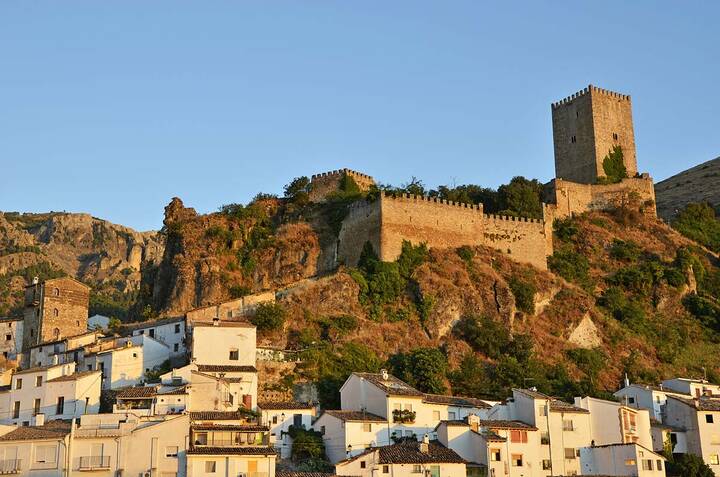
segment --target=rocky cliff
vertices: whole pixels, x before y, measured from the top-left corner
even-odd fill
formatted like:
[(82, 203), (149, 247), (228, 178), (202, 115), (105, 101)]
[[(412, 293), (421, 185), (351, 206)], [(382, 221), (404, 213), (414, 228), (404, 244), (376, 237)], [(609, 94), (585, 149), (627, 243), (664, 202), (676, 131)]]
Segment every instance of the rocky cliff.
[(690, 203), (708, 202), (714, 207), (720, 207), (720, 157), (719, 157), (681, 172), (656, 184), (655, 186), (658, 215), (667, 221), (671, 221), (677, 213)]
[(2, 305), (5, 313), (17, 307), (19, 292), (31, 274), (68, 274), (92, 286), (96, 296), (120, 297), (122, 301), (128, 301), (139, 289), (142, 268), (160, 262), (164, 249), (164, 237), (157, 232), (140, 232), (93, 217), (88, 214), (60, 213), (32, 214), (0, 213), (0, 291), (3, 295)]

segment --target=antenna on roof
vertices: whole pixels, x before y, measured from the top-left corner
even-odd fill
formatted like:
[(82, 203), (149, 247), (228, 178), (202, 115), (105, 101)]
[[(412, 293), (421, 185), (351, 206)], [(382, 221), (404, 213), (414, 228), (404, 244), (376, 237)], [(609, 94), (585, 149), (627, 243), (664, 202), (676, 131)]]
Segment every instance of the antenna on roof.
[(629, 387), (630, 383), (627, 373), (625, 373), (624, 380), (624, 387)]

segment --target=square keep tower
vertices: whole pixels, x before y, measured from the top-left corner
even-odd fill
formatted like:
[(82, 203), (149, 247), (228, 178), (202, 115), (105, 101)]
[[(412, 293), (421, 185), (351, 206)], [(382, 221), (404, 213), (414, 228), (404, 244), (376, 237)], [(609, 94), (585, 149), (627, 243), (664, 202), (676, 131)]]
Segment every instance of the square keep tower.
[(552, 116), (556, 177), (578, 183), (592, 184), (606, 175), (603, 166), (603, 159), (618, 145), (622, 150), (624, 164), (629, 178), (637, 175), (637, 166), (630, 96), (590, 86), (562, 100), (552, 104)]

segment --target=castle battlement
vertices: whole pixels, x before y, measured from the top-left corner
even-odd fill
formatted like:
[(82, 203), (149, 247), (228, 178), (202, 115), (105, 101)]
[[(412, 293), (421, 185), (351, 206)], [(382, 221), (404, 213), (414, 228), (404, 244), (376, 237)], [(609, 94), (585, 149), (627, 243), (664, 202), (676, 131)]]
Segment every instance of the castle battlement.
[(512, 222), (521, 222), (543, 224), (545, 220), (526, 217), (521, 217), (500, 215), (490, 214), (485, 214), (484, 218), (487, 220), (499, 221)]
[(629, 101), (631, 100), (631, 96), (590, 85), (588, 87), (556, 102), (552, 103), (552, 109), (556, 109), (562, 106), (570, 103), (576, 99), (589, 93), (590, 92), (603, 94), (616, 99)]
[(344, 175), (348, 175), (354, 177), (360, 178), (369, 181), (374, 181), (373, 177), (347, 168), (342, 168), (344, 169), (335, 170), (311, 175), (311, 180), (315, 180), (323, 178), (327, 178), (340, 177)]
[(407, 193), (397, 194), (386, 191), (382, 191), (382, 197), (399, 201), (418, 202), (427, 202), (443, 206), (447, 206), (461, 208), (470, 209), (479, 211), (483, 210), (483, 204), (471, 204), (460, 202), (450, 201), (434, 197), (417, 195)]

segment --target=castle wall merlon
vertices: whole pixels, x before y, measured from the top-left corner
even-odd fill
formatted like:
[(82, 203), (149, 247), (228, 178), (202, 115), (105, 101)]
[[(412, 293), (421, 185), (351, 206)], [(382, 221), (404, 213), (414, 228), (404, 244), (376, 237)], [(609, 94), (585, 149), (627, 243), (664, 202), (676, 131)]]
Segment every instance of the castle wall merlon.
[(445, 199), (427, 196), (423, 196), (406, 193), (397, 194), (387, 191), (382, 191), (381, 197), (397, 201), (414, 202), (425, 202), (435, 204), (442, 207), (447, 207), (469, 209), (482, 212), (483, 208), (483, 204), (470, 204), (462, 202), (449, 201)]

